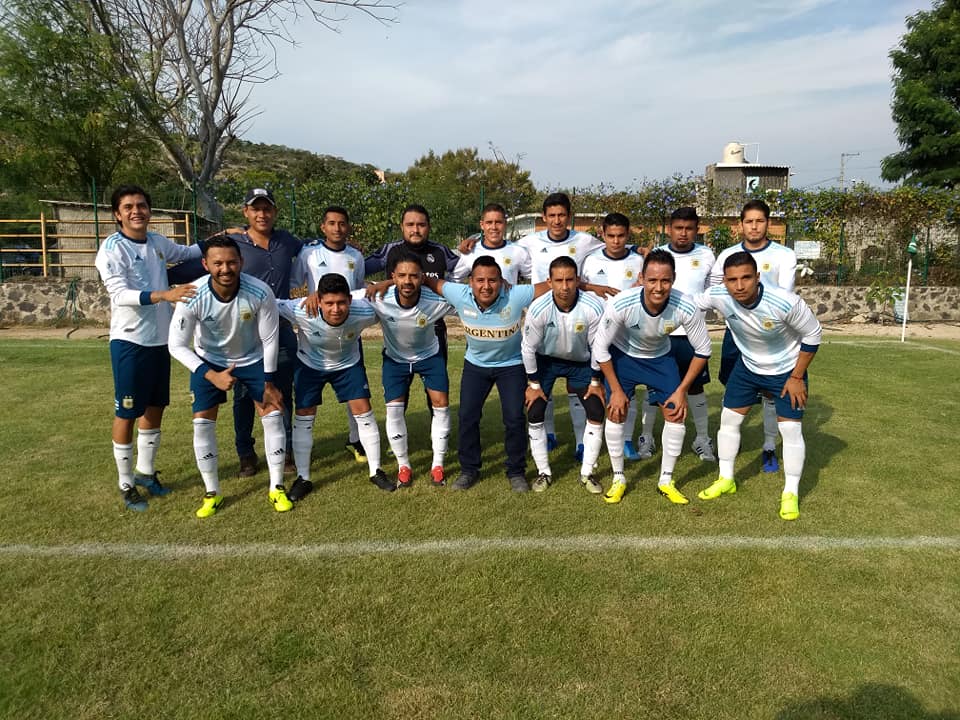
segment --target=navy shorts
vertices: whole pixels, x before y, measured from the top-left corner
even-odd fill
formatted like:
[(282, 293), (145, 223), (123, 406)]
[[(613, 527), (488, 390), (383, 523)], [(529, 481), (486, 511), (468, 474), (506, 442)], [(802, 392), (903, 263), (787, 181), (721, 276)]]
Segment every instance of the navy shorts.
[[(783, 388), (790, 376), (790, 372), (774, 375), (760, 375), (752, 372), (745, 365), (741, 357), (737, 361), (728, 377), (723, 399), (723, 406), (731, 409), (748, 407), (760, 401), (759, 393), (767, 393), (771, 395), (775, 403), (777, 414), (781, 417), (798, 420), (803, 417), (804, 409), (793, 409), (789, 395), (780, 397)], [(807, 385), (807, 378), (805, 373), (803, 384)]]
[(143, 415), (147, 407), (165, 407), (169, 404), (171, 359), (167, 346), (144, 346), (122, 340), (111, 340), (109, 344), (115, 389), (115, 416), (126, 419), (134, 419)]
[(347, 368), (327, 371), (317, 370), (301, 362), (295, 373), (295, 396), (297, 409), (312, 407), (322, 404), (322, 392), (327, 383), (332, 386), (339, 403), (360, 399), (367, 399), (371, 397), (364, 365), (360, 362)]
[[(192, 409), (193, 413), (201, 412), (226, 402), (227, 396), (226, 392), (219, 389), (204, 377), (191, 372), (190, 381), (190, 389), (193, 400)], [(261, 360), (249, 365), (235, 368), (232, 373), (238, 384), (243, 386), (249, 397), (258, 403), (262, 402), (264, 393), (265, 381), (263, 361)], [(220, 372), (226, 368), (210, 363), (206, 364), (215, 371)]]
[(561, 377), (566, 378), (568, 393), (587, 388), (593, 375), (589, 362), (577, 362), (554, 357), (536, 354), (538, 372), (542, 389), (547, 398), (551, 397), (553, 387), (557, 379)]
[(384, 397), (387, 402), (407, 397), (414, 375), (420, 376), (426, 389), (449, 394), (449, 381), (447, 373), (446, 362), (440, 352), (430, 357), (415, 363), (404, 363), (393, 360), (384, 353), (382, 361), (382, 382), (384, 389)]
[[(684, 378), (695, 355), (694, 349), (687, 336), (681, 335), (679, 336), (670, 336), (671, 349), (670, 354), (675, 358), (681, 380)], [(699, 394), (703, 392), (703, 386), (710, 382), (709, 361), (701, 373), (695, 378), (689, 389), (688, 394)]]
[[(624, 353), (614, 346), (610, 346), (610, 353), (615, 373), (624, 391), (629, 399), (633, 399), (635, 387), (642, 384), (647, 387), (648, 402), (652, 405), (659, 405), (666, 401), (679, 387), (680, 381), (676, 363), (672, 356), (668, 354), (655, 358), (634, 358)], [(606, 398), (610, 397), (610, 386), (605, 382)]]

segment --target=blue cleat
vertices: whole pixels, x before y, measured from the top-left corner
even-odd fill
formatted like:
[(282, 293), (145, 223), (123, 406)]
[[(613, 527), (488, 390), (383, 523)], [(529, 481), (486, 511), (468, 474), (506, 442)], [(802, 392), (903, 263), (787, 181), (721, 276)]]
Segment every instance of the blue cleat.
[(779, 465), (775, 450), (763, 450), (762, 455), (762, 468), (764, 473), (775, 473), (779, 471)]
[(547, 433), (547, 448), (548, 452), (555, 450), (558, 446), (558, 442), (555, 434), (551, 433)]
[(635, 448), (632, 440), (629, 440), (624, 443), (624, 455), (625, 459), (633, 461), (639, 460), (642, 458)]
[(150, 475), (134, 472), (134, 479), (135, 485), (143, 487), (152, 496), (166, 496), (173, 491), (169, 488), (165, 487), (160, 483), (157, 471)]
[(582, 443), (577, 445), (575, 452), (575, 460), (581, 464), (583, 460), (584, 450), (584, 446)]

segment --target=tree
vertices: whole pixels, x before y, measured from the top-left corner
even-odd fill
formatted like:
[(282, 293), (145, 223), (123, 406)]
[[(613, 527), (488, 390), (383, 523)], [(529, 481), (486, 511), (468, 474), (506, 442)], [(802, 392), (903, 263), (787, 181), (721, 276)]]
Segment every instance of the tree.
[(894, 66), (892, 115), (897, 127), (897, 136), (903, 150), (882, 160), (882, 178), (889, 181), (904, 180), (907, 184), (951, 188), (960, 186), (960, 0), (936, 0), (930, 11), (917, 13), (907, 18), (907, 30), (897, 47), (889, 53)]

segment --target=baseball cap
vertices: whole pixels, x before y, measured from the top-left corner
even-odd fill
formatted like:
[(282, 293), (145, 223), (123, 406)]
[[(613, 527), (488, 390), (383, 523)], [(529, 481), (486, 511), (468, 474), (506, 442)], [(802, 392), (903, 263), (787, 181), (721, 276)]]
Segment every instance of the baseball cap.
[(267, 200), (272, 206), (276, 207), (276, 203), (273, 195), (270, 190), (262, 188), (253, 188), (247, 192), (244, 202), (244, 206), (248, 206), (259, 199)]

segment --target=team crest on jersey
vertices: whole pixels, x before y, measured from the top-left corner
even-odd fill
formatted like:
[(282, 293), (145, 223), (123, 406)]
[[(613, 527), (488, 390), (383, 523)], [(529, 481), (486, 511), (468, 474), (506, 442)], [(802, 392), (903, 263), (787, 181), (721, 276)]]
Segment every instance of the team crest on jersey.
[(634, 275), (632, 270), (627, 270), (625, 273), (625, 277), (628, 279), (633, 279)]
[(677, 329), (675, 321), (669, 320), (664, 322), (663, 328), (665, 333), (671, 333)]
[(355, 263), (353, 260), (349, 260), (347, 264), (349, 269), (352, 270), (356, 269), (355, 268)]
[(426, 258), (429, 263), (433, 263), (435, 262), (435, 258), (433, 254), (429, 252), (426, 256)]
[(572, 256), (576, 254), (576, 249), (572, 244), (568, 249), (568, 254)]
[(586, 325), (582, 320), (578, 320), (575, 324), (574, 329), (575, 333), (582, 333), (585, 329)]
[(127, 395), (122, 398), (122, 407), (127, 410), (133, 409), (134, 405), (134, 401), (133, 396)]
[(157, 256), (160, 260), (164, 260), (164, 255), (160, 252), (158, 250), (157, 255)]
[(417, 316), (416, 322), (417, 326), (421, 328), (425, 327), (427, 324), (427, 319), (425, 315), (421, 314)]
[(769, 272), (771, 269), (771, 264), (768, 262), (762, 264), (761, 269), (762, 272)]
[(692, 268), (696, 268), (700, 267), (701, 262), (697, 259), (693, 259), (691, 262), (691, 266)]
[(346, 338), (349, 340), (353, 340), (356, 336), (356, 332), (351, 331), (346, 334)]
[(773, 320), (769, 318), (763, 318), (762, 325), (765, 330), (774, 330), (775, 324)]
[(252, 312), (247, 309), (243, 309), (240, 314), (241, 320), (247, 322), (251, 320), (253, 316)]
[(512, 263), (511, 258), (507, 257), (502, 258), (502, 260), (503, 264), (508, 266)]

